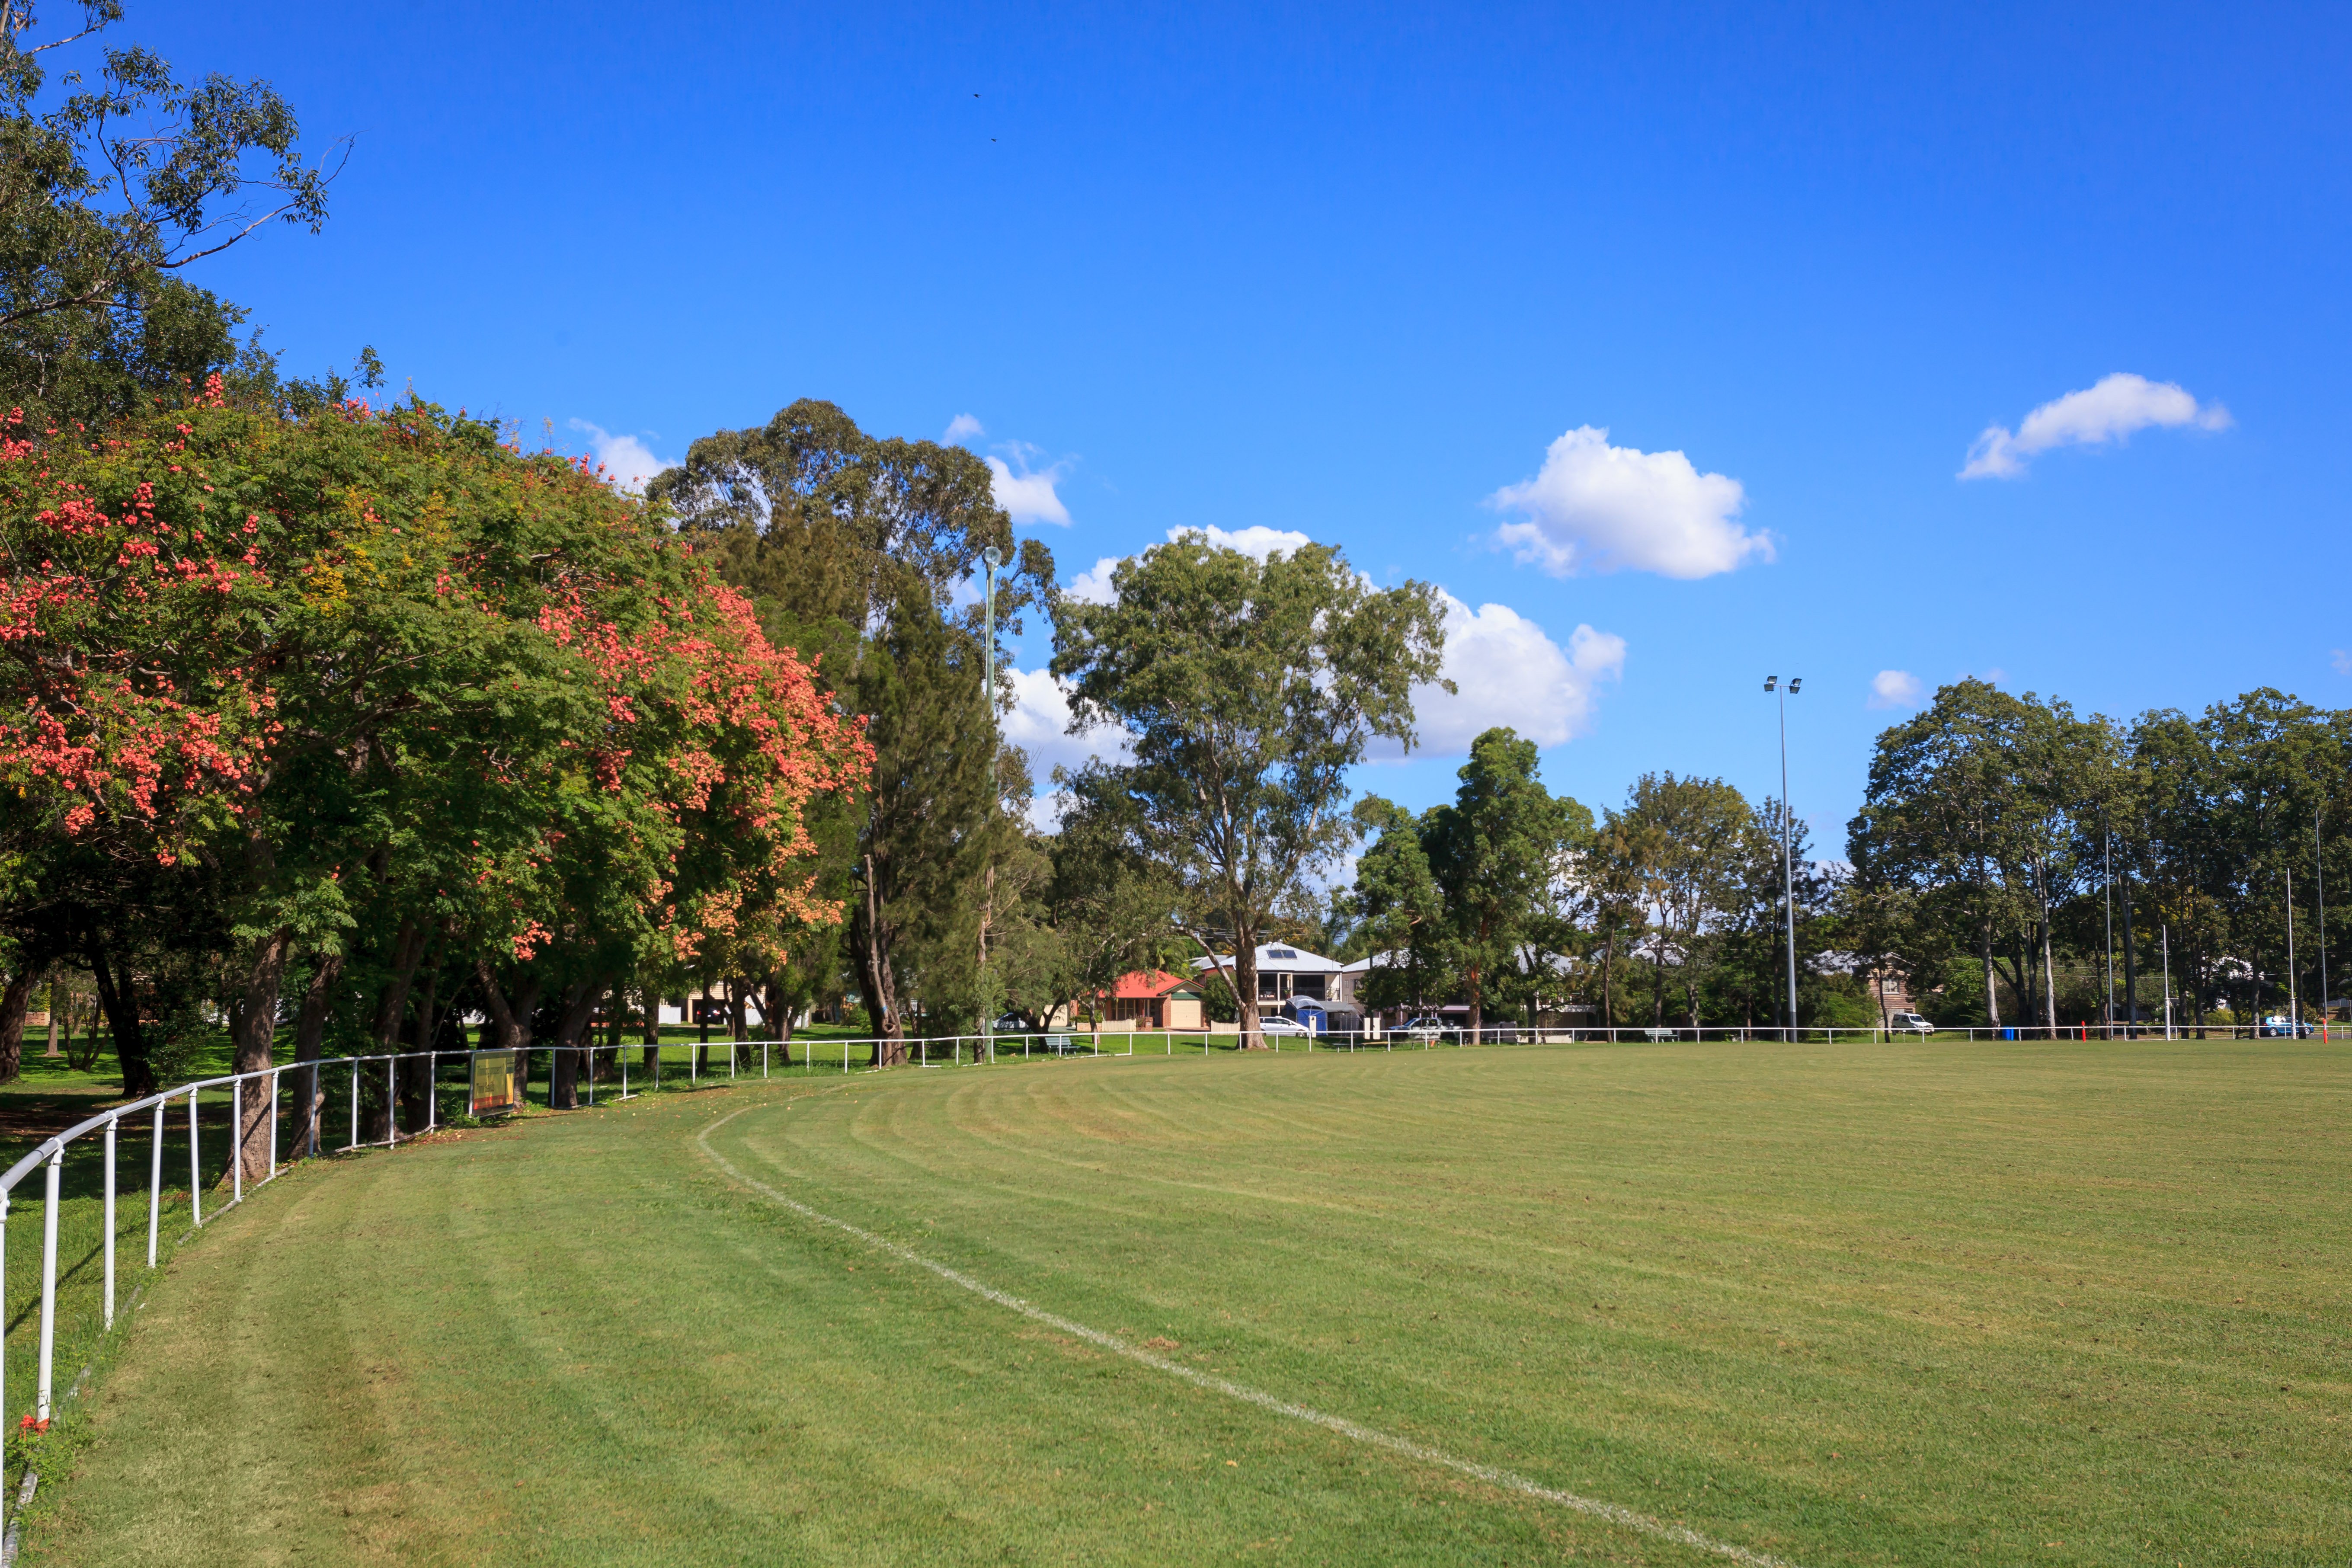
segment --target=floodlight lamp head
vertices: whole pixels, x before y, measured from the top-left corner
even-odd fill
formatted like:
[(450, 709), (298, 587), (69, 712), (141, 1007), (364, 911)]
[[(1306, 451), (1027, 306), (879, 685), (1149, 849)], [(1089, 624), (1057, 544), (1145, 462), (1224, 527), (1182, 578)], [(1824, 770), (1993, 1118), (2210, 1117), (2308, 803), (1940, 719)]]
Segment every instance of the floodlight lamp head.
[(992, 544), (984, 548), (982, 553), (982, 561), (992, 572), (1002, 565), (1004, 558), (1003, 553), (999, 547)]
[(1801, 678), (1791, 678), (1787, 688), (1789, 695), (1796, 695), (1800, 691)]
[(1763, 689), (1765, 692), (1769, 693), (1775, 691), (1778, 680), (1777, 675), (1773, 675), (1767, 678)]

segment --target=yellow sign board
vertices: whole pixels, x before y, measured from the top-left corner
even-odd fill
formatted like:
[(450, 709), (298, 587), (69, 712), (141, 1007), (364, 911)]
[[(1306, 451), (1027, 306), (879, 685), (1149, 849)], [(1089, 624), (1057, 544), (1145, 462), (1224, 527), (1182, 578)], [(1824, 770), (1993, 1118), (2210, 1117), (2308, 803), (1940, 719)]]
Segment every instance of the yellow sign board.
[(520, 1053), (506, 1051), (476, 1052), (471, 1056), (470, 1113), (476, 1117), (513, 1112), (521, 1107), (521, 1081), (519, 1070)]

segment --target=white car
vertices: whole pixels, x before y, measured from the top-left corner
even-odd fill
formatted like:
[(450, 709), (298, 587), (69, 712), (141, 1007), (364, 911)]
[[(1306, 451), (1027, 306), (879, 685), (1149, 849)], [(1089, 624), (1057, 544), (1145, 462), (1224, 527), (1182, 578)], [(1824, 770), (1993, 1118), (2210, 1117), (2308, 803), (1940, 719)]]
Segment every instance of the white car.
[(1267, 1036), (1283, 1036), (1286, 1037), (1311, 1036), (1316, 1032), (1295, 1020), (1278, 1016), (1265, 1016), (1261, 1017), (1259, 1026), (1261, 1033)]
[(1889, 1016), (1888, 1026), (1890, 1033), (1909, 1033), (1931, 1037), (1937, 1027), (1928, 1020), (1915, 1012), (1895, 1012)]

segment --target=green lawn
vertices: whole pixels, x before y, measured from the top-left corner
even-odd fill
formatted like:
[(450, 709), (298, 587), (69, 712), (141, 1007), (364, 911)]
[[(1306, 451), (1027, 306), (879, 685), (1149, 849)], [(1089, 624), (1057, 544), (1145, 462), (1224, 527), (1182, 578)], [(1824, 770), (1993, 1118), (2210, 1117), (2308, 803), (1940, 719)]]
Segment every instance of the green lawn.
[[(1796, 1563), (2327, 1563), (2352, 1557), (2352, 1458), (2344, 1431), (2352, 1047), (2286, 1041), (2007, 1046), (1635, 1046), (1096, 1060), (739, 1081), (299, 1168), (181, 1248), (46, 1447), (25, 1560), (47, 1563), (1699, 1563), (1698, 1552), (1235, 1399), (996, 1304), (889, 1250), (801, 1215), (721, 1168), (1165, 1361)], [(10, 1406), (17, 1396), (35, 1202), (9, 1222)]]

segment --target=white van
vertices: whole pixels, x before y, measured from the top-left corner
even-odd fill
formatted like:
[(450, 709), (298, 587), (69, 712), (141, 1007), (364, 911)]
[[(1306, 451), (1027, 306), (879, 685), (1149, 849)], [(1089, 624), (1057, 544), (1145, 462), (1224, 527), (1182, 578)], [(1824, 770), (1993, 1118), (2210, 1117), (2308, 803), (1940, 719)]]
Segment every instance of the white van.
[(1889, 1016), (1888, 1026), (1891, 1033), (1911, 1033), (1925, 1036), (1933, 1035), (1936, 1027), (1932, 1023), (1915, 1012), (1895, 1012)]

